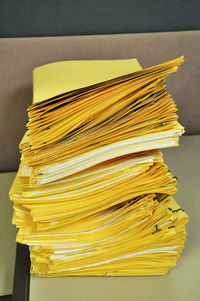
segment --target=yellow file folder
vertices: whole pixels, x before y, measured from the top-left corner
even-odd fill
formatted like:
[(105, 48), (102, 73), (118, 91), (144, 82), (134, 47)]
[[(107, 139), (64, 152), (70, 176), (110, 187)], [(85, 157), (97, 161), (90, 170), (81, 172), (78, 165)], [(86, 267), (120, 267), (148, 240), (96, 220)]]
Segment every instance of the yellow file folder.
[(176, 203), (171, 194), (175, 193), (177, 180), (170, 172), (164, 162), (160, 148), (177, 146), (184, 129), (177, 121), (176, 106), (171, 96), (166, 90), (165, 79), (178, 68), (183, 59), (183, 57), (143, 70), (136, 59), (123, 60), (69, 61), (51, 63), (34, 69), (33, 76), (33, 104), (28, 110), (27, 131), (20, 144), (20, 149), (22, 154), (20, 167), (10, 192), (10, 197), (14, 204), (13, 222), (19, 228), (16, 241), (30, 245), (31, 272), (39, 276), (82, 275), (112, 276), (131, 275), (157, 275), (166, 274), (169, 269), (176, 265), (176, 261), (184, 245), (186, 234), (185, 228), (188, 218), (182, 208)]

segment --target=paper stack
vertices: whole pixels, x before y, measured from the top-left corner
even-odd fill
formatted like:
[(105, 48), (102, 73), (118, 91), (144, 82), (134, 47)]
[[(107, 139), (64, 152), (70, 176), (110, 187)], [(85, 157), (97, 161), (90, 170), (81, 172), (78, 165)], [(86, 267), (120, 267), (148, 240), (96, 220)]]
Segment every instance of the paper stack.
[(86, 275), (112, 276), (129, 275), (157, 275), (166, 274), (170, 267), (174, 267), (184, 244), (186, 234), (185, 225), (188, 219), (186, 215), (170, 194), (176, 193), (176, 179), (169, 171), (163, 160), (160, 148), (177, 146), (180, 135), (184, 132), (183, 127), (178, 123), (175, 104), (170, 94), (166, 92), (165, 79), (178, 68), (183, 59), (182, 57), (163, 64), (142, 70), (137, 60), (73, 61), (52, 63), (34, 69), (33, 86), (33, 104), (28, 110), (27, 131), (19, 146), (22, 154), (20, 167), (10, 192), (10, 197), (14, 204), (13, 222), (19, 229), (16, 241), (30, 246), (31, 273), (41, 276)]

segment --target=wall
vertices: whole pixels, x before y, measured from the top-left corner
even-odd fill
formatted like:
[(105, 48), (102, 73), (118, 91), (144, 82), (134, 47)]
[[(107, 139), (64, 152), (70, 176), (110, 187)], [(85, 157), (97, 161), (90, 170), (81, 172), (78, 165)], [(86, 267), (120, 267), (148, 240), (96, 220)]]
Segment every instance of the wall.
[(108, 0), (104, 1), (96, 0), (34, 0), (20, 0), (16, 1), (10, 0), (0, 0), (0, 37), (20, 37), (70, 35), (95, 34), (124, 33), (149, 32), (176, 31), (183, 30), (195, 30), (200, 29), (200, 0), (185, 0), (137, 0)]

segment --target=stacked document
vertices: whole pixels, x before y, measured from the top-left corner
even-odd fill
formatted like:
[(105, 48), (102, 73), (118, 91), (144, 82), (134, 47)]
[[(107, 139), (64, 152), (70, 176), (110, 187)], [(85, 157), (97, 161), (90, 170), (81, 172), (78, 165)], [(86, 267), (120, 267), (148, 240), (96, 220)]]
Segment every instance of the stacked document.
[(123, 60), (67, 61), (52, 63), (34, 69), (33, 78), (33, 105), (28, 108), (28, 117), (27, 130), (20, 144), (21, 162), (18, 172), (10, 192), (10, 198), (14, 203), (13, 223), (18, 227), (17, 242), (30, 246), (31, 273), (41, 276), (87, 275), (106, 276), (153, 275), (166, 274), (170, 268), (174, 267), (183, 248), (186, 237), (185, 225), (188, 220), (186, 213), (176, 202), (172, 196), (176, 191), (176, 177), (171, 174), (164, 162), (160, 149), (177, 146), (184, 129), (177, 121), (176, 106), (171, 96), (166, 90), (166, 78), (175, 71), (184, 59), (180, 58), (146, 69), (142, 69), (136, 59)]

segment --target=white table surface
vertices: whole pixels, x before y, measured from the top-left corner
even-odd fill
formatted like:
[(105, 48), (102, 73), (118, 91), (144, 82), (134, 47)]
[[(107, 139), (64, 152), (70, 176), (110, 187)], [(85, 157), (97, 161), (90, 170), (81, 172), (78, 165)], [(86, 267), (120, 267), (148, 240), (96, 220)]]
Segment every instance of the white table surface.
[(130, 301), (128, 300), (141, 301), (196, 301), (200, 300), (200, 226), (200, 202), (199, 198), (200, 176), (200, 136), (184, 136), (180, 142), (180, 147), (172, 148), (163, 150), (164, 158), (171, 172), (178, 177), (178, 192), (175, 196), (176, 200), (187, 213), (189, 216), (189, 224), (187, 225), (188, 239), (183, 252), (177, 263), (177, 267), (170, 270), (167, 276), (123, 277), (70, 277), (48, 278), (42, 278), (31, 276), (30, 285), (30, 301), (80, 301), (109, 301), (113, 300), (118, 301)]
[(187, 213), (190, 220), (187, 226), (188, 238), (185, 248), (177, 263), (177, 267), (170, 270), (167, 276), (124, 277), (70, 277), (48, 278), (42, 278), (31, 276), (30, 289), (30, 301), (58, 301), (74, 301), (78, 300), (85, 301), (106, 301), (110, 300), (121, 301), (127, 301), (131, 300), (138, 301), (180, 301), (200, 301), (200, 201), (199, 197), (200, 179), (200, 136), (185, 136), (180, 141), (180, 147), (172, 148), (163, 150), (164, 158), (171, 172), (178, 177), (178, 192), (175, 196), (176, 200)]

